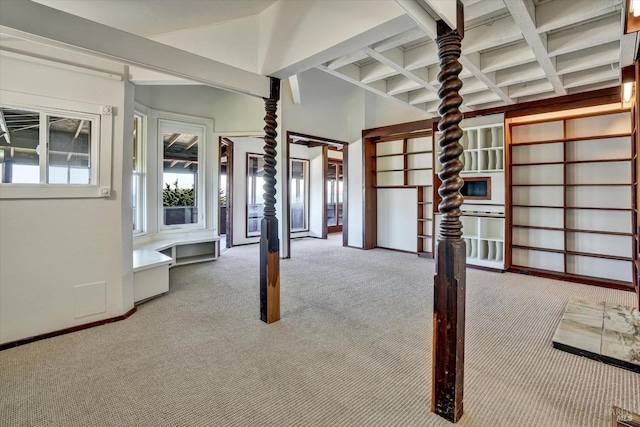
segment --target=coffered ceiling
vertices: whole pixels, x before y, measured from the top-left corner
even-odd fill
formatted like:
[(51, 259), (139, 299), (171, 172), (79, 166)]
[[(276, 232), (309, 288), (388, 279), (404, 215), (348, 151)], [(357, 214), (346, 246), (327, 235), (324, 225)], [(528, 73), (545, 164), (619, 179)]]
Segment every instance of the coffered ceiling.
[[(465, 31), (462, 46), (462, 81), (463, 109), (472, 110), (581, 92), (620, 84), (620, 67), (631, 64), (637, 49), (636, 34), (623, 37), (624, 15), (623, 0), (464, 0)], [(359, 49), (320, 65), (319, 69), (379, 95), (409, 105), (413, 108), (435, 115), (439, 104), (437, 91), (440, 86), (436, 78), (439, 72), (437, 50), (427, 14), (416, 12), (416, 4), (429, 11), (428, 2), (395, 0), (416, 22), (415, 27), (374, 44)]]

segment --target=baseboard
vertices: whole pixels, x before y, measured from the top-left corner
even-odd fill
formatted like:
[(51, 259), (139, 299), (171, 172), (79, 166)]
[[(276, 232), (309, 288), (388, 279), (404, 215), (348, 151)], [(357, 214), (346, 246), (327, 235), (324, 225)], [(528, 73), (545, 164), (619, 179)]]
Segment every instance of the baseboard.
[(0, 351), (1, 351), (37, 341), (86, 329), (126, 319), (138, 310), (135, 306), (124, 314), (119, 316), (114, 317), (76, 326), (35, 336), (14, 341), (7, 343), (0, 344)]

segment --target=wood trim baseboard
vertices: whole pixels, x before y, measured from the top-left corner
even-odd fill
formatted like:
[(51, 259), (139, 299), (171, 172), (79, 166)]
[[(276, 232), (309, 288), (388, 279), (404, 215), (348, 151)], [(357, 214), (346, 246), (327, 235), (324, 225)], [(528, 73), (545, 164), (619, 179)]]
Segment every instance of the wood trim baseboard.
[(45, 339), (95, 327), (110, 323), (127, 319), (130, 316), (138, 310), (135, 306), (122, 315), (110, 318), (79, 325), (64, 329), (30, 337), (6, 343), (0, 344), (0, 351)]
[(593, 277), (577, 275), (552, 271), (529, 268), (524, 268), (520, 266), (512, 266), (507, 269), (508, 272), (545, 278), (594, 286), (631, 292), (635, 291), (631, 283), (627, 285), (621, 282)]

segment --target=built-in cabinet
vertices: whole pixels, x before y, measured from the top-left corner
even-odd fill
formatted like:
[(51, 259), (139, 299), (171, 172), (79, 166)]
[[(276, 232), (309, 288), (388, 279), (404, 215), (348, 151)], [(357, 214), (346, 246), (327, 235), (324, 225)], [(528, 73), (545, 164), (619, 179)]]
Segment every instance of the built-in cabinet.
[[(463, 132), (460, 142), (464, 149), (461, 159), (464, 165), (460, 174), (465, 182), (462, 190), (465, 200), (461, 208), (462, 214), (463, 236), (466, 246), (468, 265), (500, 270), (505, 269), (505, 189), (504, 166), (505, 162), (504, 149), (504, 115), (499, 114), (463, 120), (460, 124)], [(435, 166), (434, 187), (434, 200), (440, 201), (438, 190), (440, 183), (437, 173), (443, 170), (438, 158), (441, 152), (438, 141), (442, 133), (434, 132), (434, 162)], [(434, 209), (435, 218), (433, 235), (437, 236), (441, 219), (436, 203)]]
[(632, 287), (634, 275), (634, 234), (636, 227), (636, 181), (635, 172), (636, 152), (633, 142), (631, 113), (627, 111), (610, 112), (534, 121), (507, 121), (509, 138), (508, 159), (510, 165), (509, 208), (510, 241), (509, 246), (512, 270), (521, 272), (544, 273), (585, 282), (620, 285)]
[(433, 240), (432, 235), (433, 223), (433, 165), (432, 140), (430, 132), (429, 133), (411, 134), (379, 141), (375, 145), (374, 163), (375, 167), (375, 186), (377, 193), (377, 246), (414, 252), (424, 256), (432, 256)]

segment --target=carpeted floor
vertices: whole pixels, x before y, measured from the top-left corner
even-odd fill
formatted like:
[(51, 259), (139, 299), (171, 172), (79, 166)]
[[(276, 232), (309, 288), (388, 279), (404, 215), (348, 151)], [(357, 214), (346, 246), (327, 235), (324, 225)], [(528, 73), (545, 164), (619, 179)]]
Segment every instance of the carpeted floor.
[[(292, 259), (281, 261), (282, 320), (269, 326), (258, 320), (258, 246), (232, 247), (218, 261), (171, 269), (171, 292), (142, 305), (130, 319), (0, 352), (0, 426), (442, 426), (451, 424), (430, 412), (433, 261), (407, 254), (383, 250), (364, 251), (341, 247), (338, 240), (301, 239), (292, 241)], [(603, 426), (609, 421), (612, 405), (636, 412), (640, 411), (640, 375), (551, 348), (551, 340), (568, 299), (573, 296), (632, 306), (633, 293), (519, 275), (495, 273), (469, 269), (467, 275), (467, 327), (465, 365), (465, 413), (459, 426)]]

